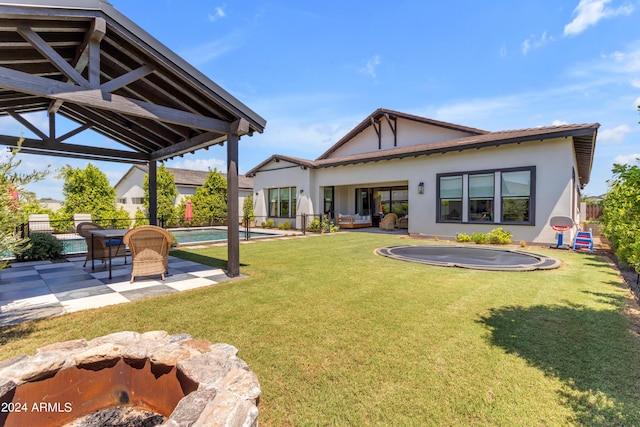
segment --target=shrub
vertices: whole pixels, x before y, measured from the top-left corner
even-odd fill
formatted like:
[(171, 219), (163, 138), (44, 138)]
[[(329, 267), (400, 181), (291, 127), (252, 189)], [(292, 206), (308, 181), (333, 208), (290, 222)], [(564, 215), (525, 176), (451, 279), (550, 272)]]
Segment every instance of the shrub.
[(477, 244), (484, 244), (489, 243), (490, 239), (488, 234), (473, 232), (472, 236), (472, 240)]
[(278, 225), (278, 229), (283, 230), (290, 230), (292, 227), (291, 223), (289, 221), (285, 221), (285, 222)]
[(495, 228), (488, 233), (489, 242), (493, 244), (507, 244), (511, 243), (512, 233), (501, 228)]
[(266, 221), (261, 223), (261, 226), (264, 228), (274, 228), (275, 226), (275, 222), (273, 219), (269, 219)]
[(309, 224), (307, 227), (307, 231), (314, 232), (319, 232), (321, 227), (320, 219), (314, 218)]
[(468, 234), (464, 233), (458, 233), (456, 236), (456, 241), (459, 242), (464, 243), (473, 241), (472, 240), (472, 236)]
[(52, 235), (45, 233), (32, 233), (30, 236), (30, 247), (24, 251), (23, 256), (28, 259), (33, 260), (46, 260), (60, 258), (64, 249), (63, 243)]

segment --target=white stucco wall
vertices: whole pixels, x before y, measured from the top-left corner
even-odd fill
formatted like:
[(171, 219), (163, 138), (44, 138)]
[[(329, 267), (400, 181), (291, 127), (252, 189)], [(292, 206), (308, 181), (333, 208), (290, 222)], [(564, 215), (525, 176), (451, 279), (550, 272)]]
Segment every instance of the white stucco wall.
[(390, 149), (453, 139), (468, 136), (470, 134), (459, 131), (444, 128), (399, 118), (397, 121), (397, 146), (394, 147), (394, 138), (393, 133), (387, 121), (384, 118), (381, 123), (381, 136), (382, 142), (380, 149), (379, 144), (378, 136), (373, 127), (369, 127), (331, 154), (328, 158), (334, 158), (364, 153)]
[(144, 191), (143, 187), (145, 172), (137, 168), (133, 168), (130, 174), (115, 187), (116, 193), (116, 201), (126, 197), (126, 203), (116, 203), (116, 207), (123, 207), (128, 213), (129, 211), (130, 218), (133, 218), (138, 207), (139, 208), (144, 211), (144, 204), (133, 204), (132, 202), (133, 198), (137, 198), (144, 199)]
[(259, 224), (268, 218), (268, 190), (271, 188), (292, 187), (293, 186), (297, 187), (296, 213), (298, 214), (296, 218), (272, 218), (276, 224), (282, 223), (286, 221), (290, 221), (295, 229), (300, 225), (300, 213), (315, 214), (314, 207), (311, 203), (312, 194), (311, 177), (310, 170), (290, 162), (282, 161), (277, 162), (273, 161), (266, 165), (258, 172), (254, 178), (254, 210), (256, 217), (256, 222)]
[[(335, 208), (337, 212), (352, 213), (355, 205), (355, 188), (383, 186), (408, 185), (409, 203), (409, 234), (452, 237), (458, 233), (487, 232), (496, 227), (501, 227), (513, 233), (513, 240), (553, 244), (556, 240), (556, 235), (549, 225), (549, 219), (555, 215), (572, 216), (576, 214), (572, 204), (572, 194), (576, 191), (572, 183), (572, 167), (576, 167), (571, 139), (562, 139), (530, 142), (426, 156), (310, 170), (303, 170), (299, 167), (283, 168), (283, 162), (278, 163), (278, 169), (269, 164), (270, 172), (261, 171), (256, 174), (254, 188), (259, 194), (256, 210), (257, 215), (267, 215), (265, 189), (272, 187), (298, 186), (306, 191), (299, 201), (298, 213), (319, 213), (322, 208), (322, 187), (335, 186)], [(437, 174), (457, 172), (474, 172), (532, 166), (536, 167), (535, 196), (535, 225), (436, 223), (437, 207), (436, 182)], [(424, 195), (418, 194), (418, 185), (422, 181), (425, 185)], [(565, 241), (573, 237), (566, 234)]]

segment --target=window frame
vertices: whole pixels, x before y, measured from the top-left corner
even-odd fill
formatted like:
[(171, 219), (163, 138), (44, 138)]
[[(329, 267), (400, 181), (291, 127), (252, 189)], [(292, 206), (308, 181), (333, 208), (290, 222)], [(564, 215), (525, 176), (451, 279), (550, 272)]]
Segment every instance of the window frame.
[[(484, 170), (462, 171), (436, 174), (436, 223), (477, 224), (489, 224), (520, 225), (535, 226), (536, 184), (536, 166), (524, 166), (520, 167), (488, 169)], [(503, 221), (503, 200), (510, 197), (503, 197), (503, 184), (502, 173), (522, 172), (529, 171), (529, 186), (528, 207), (529, 217), (527, 221)], [(492, 221), (470, 220), (470, 206), (471, 200), (469, 186), (469, 180), (470, 176), (479, 175), (487, 175), (492, 173), (494, 177), (494, 188)], [(442, 219), (441, 214), (441, 202), (447, 198), (441, 198), (440, 190), (441, 186), (441, 178), (452, 177), (458, 176), (462, 177), (462, 211), (459, 220)]]
[[(267, 189), (267, 218), (295, 218), (297, 214), (297, 186), (292, 186), (288, 187), (273, 187)], [(283, 215), (283, 202), (286, 202), (287, 215)], [(274, 192), (277, 197), (273, 201), (271, 196)], [(284, 195), (283, 191), (286, 191), (288, 198), (284, 199), (283, 196)], [(273, 214), (272, 209), (275, 205), (275, 215)]]

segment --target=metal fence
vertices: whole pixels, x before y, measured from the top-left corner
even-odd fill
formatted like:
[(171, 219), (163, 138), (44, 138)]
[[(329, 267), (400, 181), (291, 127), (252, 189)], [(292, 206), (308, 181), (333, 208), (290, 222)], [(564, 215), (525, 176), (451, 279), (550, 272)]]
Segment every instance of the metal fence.
[[(272, 235), (280, 235), (284, 232), (320, 233), (329, 232), (332, 222), (328, 216), (303, 214), (294, 218), (244, 217), (238, 217), (238, 223), (240, 227), (240, 239), (247, 240), (268, 237)], [(185, 220), (184, 218), (171, 218), (159, 217), (157, 224), (173, 233), (179, 244), (183, 243), (204, 242), (226, 240), (226, 231), (222, 227), (227, 225), (227, 221), (214, 218)], [(64, 254), (74, 254), (87, 252), (87, 247), (84, 238), (77, 233), (76, 227), (79, 222), (72, 219), (29, 221), (19, 226), (17, 232), (23, 239), (34, 233), (44, 233), (51, 234), (63, 242)], [(127, 229), (137, 226), (149, 224), (149, 218), (110, 219), (101, 218), (91, 220), (105, 229)], [(211, 232), (211, 236), (206, 236), (206, 231), (220, 227), (219, 233)], [(187, 239), (198, 239), (192, 241)]]

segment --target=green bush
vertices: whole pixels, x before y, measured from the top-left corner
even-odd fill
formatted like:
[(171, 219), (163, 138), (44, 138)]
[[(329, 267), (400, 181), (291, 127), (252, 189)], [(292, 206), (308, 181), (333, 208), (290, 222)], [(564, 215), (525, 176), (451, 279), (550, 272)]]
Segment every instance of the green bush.
[(266, 221), (261, 223), (261, 226), (264, 228), (274, 228), (275, 226), (275, 222), (273, 219), (269, 219)]
[(497, 228), (492, 230), (488, 233), (489, 242), (492, 244), (507, 244), (511, 243), (512, 233), (501, 228)]
[(292, 227), (291, 223), (292, 222), (286, 221), (285, 222), (278, 225), (278, 229), (283, 230), (290, 230)]
[(319, 232), (321, 228), (321, 224), (319, 219), (315, 218), (314, 218), (309, 224), (307, 227), (307, 231), (314, 232)]
[(30, 246), (27, 250), (23, 252), (23, 256), (27, 259), (32, 260), (43, 260), (56, 259), (61, 257), (64, 249), (63, 243), (52, 235), (45, 233), (32, 233), (30, 236)]
[(472, 240), (477, 244), (484, 244), (489, 243), (489, 235), (484, 233), (473, 232), (472, 236)]
[(456, 241), (458, 242), (465, 243), (470, 242), (473, 240), (471, 235), (464, 233), (458, 233), (456, 236)]

